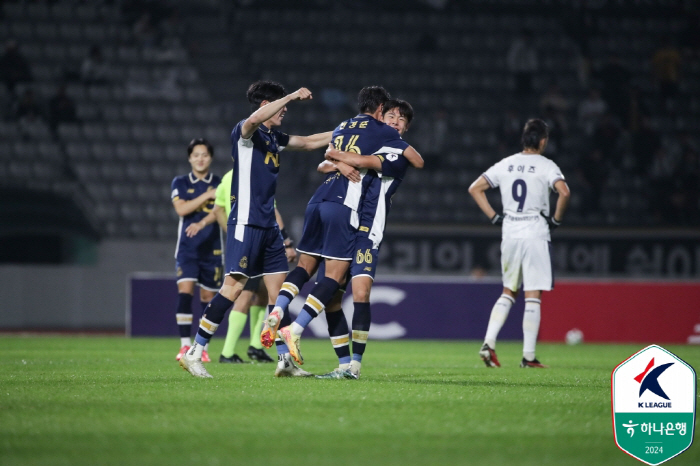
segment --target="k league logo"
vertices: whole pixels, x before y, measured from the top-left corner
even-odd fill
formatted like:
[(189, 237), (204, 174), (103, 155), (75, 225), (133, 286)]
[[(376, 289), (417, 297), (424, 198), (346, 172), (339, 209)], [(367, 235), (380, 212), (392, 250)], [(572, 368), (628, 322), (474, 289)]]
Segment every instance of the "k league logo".
[(696, 374), (691, 366), (674, 354), (656, 344), (643, 349), (618, 365), (612, 373), (612, 406), (615, 441), (619, 448), (631, 456), (650, 465), (658, 465), (678, 455), (690, 447), (694, 433), (696, 405)]

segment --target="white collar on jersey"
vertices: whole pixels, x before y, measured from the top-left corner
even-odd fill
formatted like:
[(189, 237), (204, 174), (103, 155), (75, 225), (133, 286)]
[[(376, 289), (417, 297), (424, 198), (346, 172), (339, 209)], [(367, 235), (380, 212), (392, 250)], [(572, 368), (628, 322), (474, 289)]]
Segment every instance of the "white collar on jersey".
[(189, 179), (192, 184), (193, 184), (199, 181), (203, 181), (208, 184), (211, 183), (213, 177), (213, 173), (210, 172), (206, 177), (200, 180), (200, 179), (195, 176), (191, 171), (189, 174)]

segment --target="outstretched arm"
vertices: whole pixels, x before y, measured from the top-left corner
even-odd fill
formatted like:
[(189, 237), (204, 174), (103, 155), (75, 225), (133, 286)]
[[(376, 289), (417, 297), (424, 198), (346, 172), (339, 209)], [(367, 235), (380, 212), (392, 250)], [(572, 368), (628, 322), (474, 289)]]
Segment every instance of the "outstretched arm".
[(288, 144), (285, 149), (297, 151), (311, 151), (325, 147), (331, 141), (332, 131), (320, 133), (308, 136), (302, 136), (290, 135)]
[(290, 102), (296, 100), (308, 100), (312, 99), (312, 94), (307, 88), (301, 88), (291, 94), (269, 103), (261, 107), (251, 114), (242, 125), (241, 137), (248, 140), (255, 132), (261, 124), (269, 119), (286, 106)]
[(486, 196), (485, 191), (490, 188), (490, 185), (483, 176), (481, 176), (475, 180), (469, 188), (469, 192), (476, 202), (482, 211), (492, 222), (497, 215), (496, 211), (491, 206)]
[(403, 154), (412, 166), (418, 169), (422, 169), (424, 166), (424, 161), (421, 155), (410, 145), (404, 152)]

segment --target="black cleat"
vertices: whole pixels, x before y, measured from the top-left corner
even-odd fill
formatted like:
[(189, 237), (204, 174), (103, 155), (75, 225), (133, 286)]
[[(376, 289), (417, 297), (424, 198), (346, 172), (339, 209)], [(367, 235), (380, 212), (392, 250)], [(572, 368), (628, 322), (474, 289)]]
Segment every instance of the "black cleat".
[(523, 356), (522, 362), (521, 360), (520, 367), (523, 368), (548, 368), (549, 366), (544, 365), (539, 362), (536, 358), (531, 361), (526, 360)]
[(275, 362), (263, 349), (259, 349), (249, 345), (247, 352), (247, 356), (253, 361), (263, 363), (270, 363)]
[(245, 361), (236, 354), (235, 353), (232, 357), (228, 358), (220, 354), (219, 363), (223, 363), (236, 364), (245, 363)]

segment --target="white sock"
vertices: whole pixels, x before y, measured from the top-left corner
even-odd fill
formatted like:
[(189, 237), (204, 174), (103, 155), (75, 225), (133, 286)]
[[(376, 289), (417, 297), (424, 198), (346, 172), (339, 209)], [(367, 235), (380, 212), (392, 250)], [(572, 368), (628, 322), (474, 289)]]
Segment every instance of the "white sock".
[(541, 317), (540, 306), (541, 308), (541, 300), (533, 298), (526, 298), (523, 322), (523, 356), (526, 360), (531, 361), (535, 359), (535, 352)]
[(187, 354), (191, 356), (193, 356), (197, 359), (201, 359), (204, 347), (196, 342), (194, 342)]
[(190, 346), (191, 346), (191, 339), (188, 337), (181, 337), (181, 347)]
[(496, 346), (496, 339), (508, 316), (510, 310), (515, 301), (513, 298), (503, 293), (498, 299), (492, 309), (488, 326), (484, 342), (494, 350)]
[(294, 321), (291, 325), (291, 331), (296, 335), (300, 335), (303, 333), (304, 329), (305, 328), (295, 322)]

